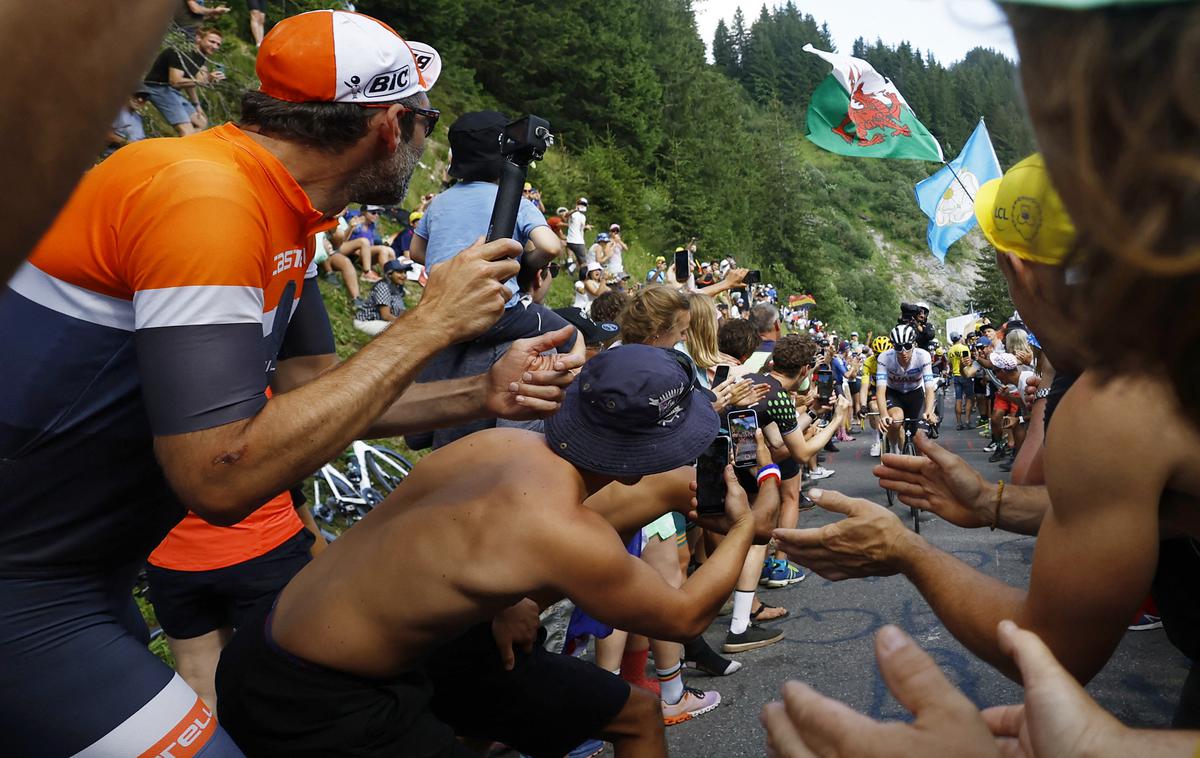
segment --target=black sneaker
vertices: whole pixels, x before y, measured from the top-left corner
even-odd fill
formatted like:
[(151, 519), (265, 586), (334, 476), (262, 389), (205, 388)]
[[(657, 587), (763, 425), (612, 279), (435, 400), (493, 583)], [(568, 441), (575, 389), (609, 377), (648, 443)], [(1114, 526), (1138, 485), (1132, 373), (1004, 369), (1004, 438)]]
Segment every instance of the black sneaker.
[(840, 452), (840, 449), (831, 441), (823, 449), (829, 452), (834, 453)]
[(743, 664), (724, 658), (710, 647), (701, 637), (684, 644), (683, 661), (687, 667), (696, 669), (711, 676), (727, 676), (739, 671)]
[(783, 629), (769, 630), (752, 622), (742, 634), (727, 633), (722, 649), (724, 653), (736, 653), (764, 647), (774, 644), (783, 639), (784, 635)]
[(1008, 457), (1009, 451), (1007, 445), (997, 445), (996, 449), (992, 453), (989, 457), (989, 462), (998, 462)]

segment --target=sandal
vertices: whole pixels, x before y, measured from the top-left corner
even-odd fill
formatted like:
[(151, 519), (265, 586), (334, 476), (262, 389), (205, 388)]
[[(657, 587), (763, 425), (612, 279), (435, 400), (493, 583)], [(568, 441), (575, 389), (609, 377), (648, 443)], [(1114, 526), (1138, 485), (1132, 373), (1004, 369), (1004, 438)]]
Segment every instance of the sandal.
[(754, 611), (750, 614), (751, 621), (758, 622), (765, 622), (783, 619), (790, 616), (790, 611), (784, 608), (769, 605), (765, 603), (761, 603), (758, 609)]

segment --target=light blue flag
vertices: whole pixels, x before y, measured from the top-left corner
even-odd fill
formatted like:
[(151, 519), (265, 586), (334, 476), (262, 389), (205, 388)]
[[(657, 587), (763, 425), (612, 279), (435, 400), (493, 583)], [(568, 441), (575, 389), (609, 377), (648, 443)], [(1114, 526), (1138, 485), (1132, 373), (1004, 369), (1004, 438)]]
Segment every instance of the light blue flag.
[(980, 186), (991, 180), (1002, 176), (1002, 172), (982, 118), (959, 155), (945, 167), (915, 186), (915, 195), (920, 208), (931, 219), (926, 233), (930, 250), (938, 259), (944, 261), (947, 248), (970, 231), (977, 223), (974, 211), (974, 198)]

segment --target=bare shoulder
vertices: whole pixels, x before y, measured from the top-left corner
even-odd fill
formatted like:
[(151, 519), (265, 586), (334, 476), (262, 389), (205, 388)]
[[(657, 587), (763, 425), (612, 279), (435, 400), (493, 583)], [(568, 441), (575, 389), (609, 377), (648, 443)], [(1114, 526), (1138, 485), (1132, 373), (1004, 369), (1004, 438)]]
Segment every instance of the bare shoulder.
[[(484, 446), (477, 452), (488, 456), (491, 461), (500, 463), (503, 469), (503, 478), (498, 484), (504, 488), (508, 494), (535, 500), (566, 495), (577, 503), (580, 480), (574, 467), (551, 450), (543, 434), (521, 429), (498, 428), (488, 431)], [(466, 442), (485, 433), (478, 433), (462, 440)]]
[[(1174, 397), (1165, 385), (1151, 378), (1133, 377), (1102, 378), (1089, 372), (1082, 375), (1066, 394), (1055, 412), (1046, 440), (1047, 479), (1056, 512), (1061, 515), (1078, 500), (1074, 495), (1104, 493), (1106, 502), (1127, 502), (1132, 500), (1157, 503), (1157, 499), (1184, 451), (1162, 444), (1163, 436), (1180, 425)], [(1101, 504), (1095, 501), (1086, 504), (1090, 509)]]

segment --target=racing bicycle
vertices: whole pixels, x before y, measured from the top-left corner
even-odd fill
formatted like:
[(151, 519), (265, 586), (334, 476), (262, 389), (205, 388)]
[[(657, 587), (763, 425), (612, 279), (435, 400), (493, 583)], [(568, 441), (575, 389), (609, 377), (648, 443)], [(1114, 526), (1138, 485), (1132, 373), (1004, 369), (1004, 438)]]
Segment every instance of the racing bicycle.
[(345, 471), (340, 470), (333, 461), (324, 465), (313, 476), (312, 512), (315, 518), (331, 525), (339, 516), (349, 525), (356, 523), (380, 503), (412, 471), (412, 463), (396, 451), (356, 439), (343, 457)]
[[(890, 437), (885, 434), (886, 452), (894, 454), (901, 454), (914, 457), (920, 455), (915, 446), (914, 438), (919, 428), (923, 428), (928, 432), (931, 426), (923, 420), (905, 418), (903, 422), (903, 439), (900, 443), (892, 442)], [(920, 533), (919, 509), (910, 506), (910, 511), (913, 523), (913, 528), (916, 533)], [(890, 508), (894, 506), (896, 497), (894, 491), (884, 488)]]

